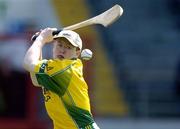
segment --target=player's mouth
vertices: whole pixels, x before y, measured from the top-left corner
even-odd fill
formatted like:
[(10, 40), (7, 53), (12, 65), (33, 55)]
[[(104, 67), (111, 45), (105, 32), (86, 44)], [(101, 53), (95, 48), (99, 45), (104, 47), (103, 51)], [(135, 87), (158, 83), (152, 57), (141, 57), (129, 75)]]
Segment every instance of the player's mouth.
[(64, 56), (62, 55), (57, 55), (58, 59), (64, 59)]

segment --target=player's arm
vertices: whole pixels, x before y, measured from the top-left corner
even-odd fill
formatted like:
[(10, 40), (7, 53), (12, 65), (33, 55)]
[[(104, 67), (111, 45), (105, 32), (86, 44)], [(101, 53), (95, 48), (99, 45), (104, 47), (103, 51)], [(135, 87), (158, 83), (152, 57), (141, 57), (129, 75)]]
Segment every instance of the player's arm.
[[(30, 77), (32, 82), (34, 86), (39, 87), (41, 87), (41, 85), (39, 85), (39, 84), (36, 77), (35, 72), (30, 72)], [(39, 60), (40, 60), (44, 59), (42, 57), (42, 51), (41, 49), (41, 54)]]
[(58, 30), (55, 28), (47, 28), (43, 30), (40, 33), (40, 34), (33, 43), (27, 51), (24, 58), (23, 65), (26, 70), (30, 72), (34, 72), (35, 65), (39, 62), (37, 61), (40, 61), (42, 50), (43, 46), (47, 43), (51, 42), (53, 39), (52, 33), (54, 30)]

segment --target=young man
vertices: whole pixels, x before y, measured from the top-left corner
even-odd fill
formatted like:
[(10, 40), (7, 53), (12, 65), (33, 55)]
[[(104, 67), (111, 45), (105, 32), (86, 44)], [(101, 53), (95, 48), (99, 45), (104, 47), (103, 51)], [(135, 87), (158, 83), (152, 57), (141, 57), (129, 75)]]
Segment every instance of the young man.
[[(42, 87), (45, 99), (45, 104), (48, 114), (53, 121), (54, 129), (99, 129), (99, 128), (94, 121), (91, 112), (90, 107), (90, 103), (88, 93), (88, 87), (83, 77), (83, 66), (81, 60), (77, 58), (80, 54), (82, 47), (82, 41), (78, 34), (74, 31), (66, 30), (61, 31), (58, 35), (52, 36), (52, 32), (57, 29), (53, 28), (47, 28), (42, 30), (37, 38), (27, 52), (24, 59), (24, 65), (25, 69), (31, 73), (33, 82), (34, 85)], [(47, 60), (41, 60), (42, 49), (45, 44), (50, 42), (54, 42), (53, 53), (53, 59)]]

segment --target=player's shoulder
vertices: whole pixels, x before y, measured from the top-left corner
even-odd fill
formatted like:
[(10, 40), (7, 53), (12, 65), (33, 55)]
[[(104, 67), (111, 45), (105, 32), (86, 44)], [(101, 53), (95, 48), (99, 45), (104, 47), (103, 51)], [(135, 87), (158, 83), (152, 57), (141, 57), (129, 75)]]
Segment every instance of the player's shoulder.
[(82, 61), (80, 59), (76, 58), (75, 59), (67, 60), (71, 62), (69, 63), (73, 66), (82, 66)]
[(83, 68), (83, 64), (81, 60), (80, 59), (76, 59), (76, 61), (75, 59), (72, 65), (74, 69), (77, 69), (82, 70)]
[(81, 65), (82, 67), (83, 64), (81, 60), (80, 59), (76, 59), (77, 64)]

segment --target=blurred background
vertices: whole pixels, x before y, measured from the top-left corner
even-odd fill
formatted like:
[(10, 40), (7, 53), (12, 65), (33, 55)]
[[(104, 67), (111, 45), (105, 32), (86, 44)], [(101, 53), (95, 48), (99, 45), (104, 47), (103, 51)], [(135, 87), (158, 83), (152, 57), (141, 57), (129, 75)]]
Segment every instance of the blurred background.
[[(121, 5), (124, 9), (124, 14), (119, 20), (107, 28), (97, 25), (86, 27), (76, 30), (80, 35), (84, 41), (83, 48), (89, 48), (94, 52), (94, 56), (91, 61), (84, 62), (84, 74), (89, 86), (89, 90), (93, 114), (98, 125), (103, 129), (180, 129), (180, 45), (179, 41), (180, 35), (180, 0), (86, 0), (0, 0), (0, 94), (0, 129), (53, 129), (52, 124), (48, 117), (44, 106), (42, 93), (40, 88), (33, 87), (28, 73), (22, 67), (23, 58), (27, 49), (32, 43), (30, 40), (31, 36), (42, 28), (49, 27), (61, 28), (84, 20), (99, 14), (116, 4)], [(51, 46), (47, 45), (43, 50), (43, 58), (51, 58)]]

